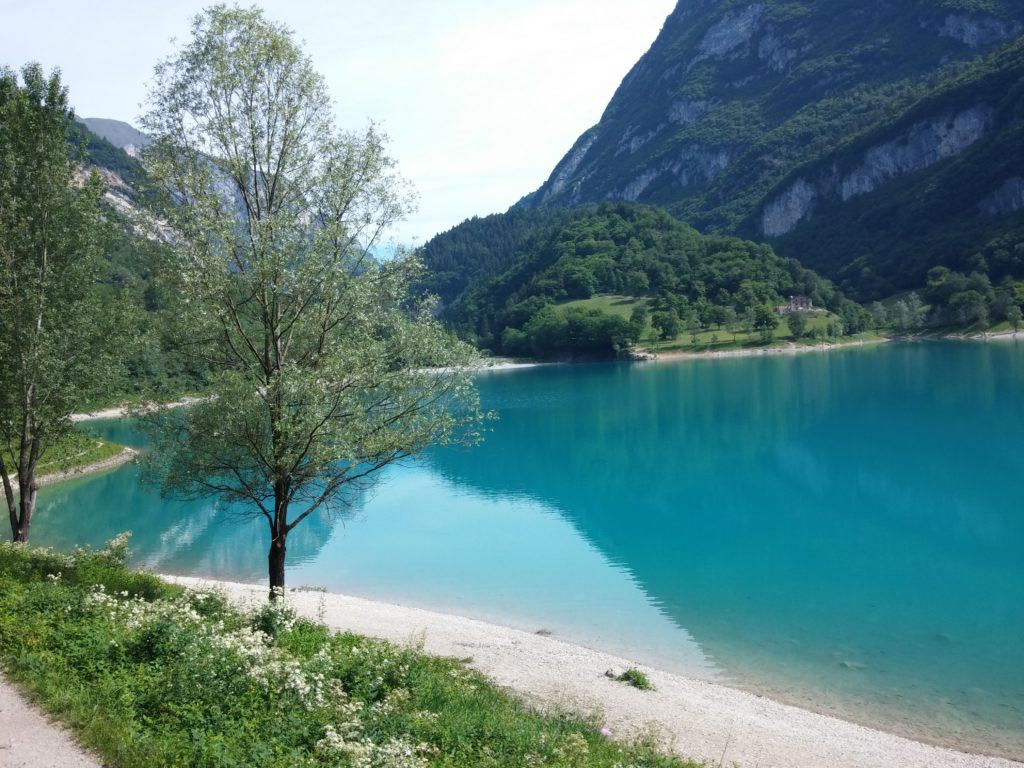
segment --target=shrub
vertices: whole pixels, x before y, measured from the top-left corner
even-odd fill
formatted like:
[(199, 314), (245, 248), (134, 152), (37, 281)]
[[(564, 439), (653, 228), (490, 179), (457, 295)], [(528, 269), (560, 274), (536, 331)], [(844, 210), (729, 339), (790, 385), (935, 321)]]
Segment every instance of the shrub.
[(645, 673), (635, 668), (629, 668), (618, 676), (616, 679), (621, 682), (624, 682), (638, 689), (646, 691), (653, 690), (654, 687)]

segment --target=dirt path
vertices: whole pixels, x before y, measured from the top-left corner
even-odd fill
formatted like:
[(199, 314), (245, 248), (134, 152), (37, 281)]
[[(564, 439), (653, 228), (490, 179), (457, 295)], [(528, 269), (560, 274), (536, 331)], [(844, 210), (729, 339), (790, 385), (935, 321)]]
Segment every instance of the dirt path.
[(65, 728), (54, 723), (33, 705), (4, 677), (0, 675), (0, 764), (6, 768), (102, 768), (103, 763), (80, 747)]

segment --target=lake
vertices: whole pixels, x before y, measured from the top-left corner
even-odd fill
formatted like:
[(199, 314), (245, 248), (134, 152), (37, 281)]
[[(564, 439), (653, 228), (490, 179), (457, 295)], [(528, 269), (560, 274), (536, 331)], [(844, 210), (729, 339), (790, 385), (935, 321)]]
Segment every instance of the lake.
[[(478, 379), (484, 405), (501, 413), (480, 447), (435, 450), (418, 463), (391, 469), (377, 487), (354, 498), (345, 514), (310, 518), (289, 539), (289, 582), (479, 617), (617, 652), (659, 667), (733, 685), (912, 737), (1024, 759), (1024, 344), (929, 341), (790, 356), (657, 363), (557, 366), (484, 374)], [(265, 580), (266, 524), (224, 504), (170, 502), (139, 482), (136, 466), (42, 490), (33, 543), (61, 548), (102, 542), (131, 529), (135, 563), (163, 572), (252, 581)], [(136, 446), (143, 442), (128, 421), (94, 424), (103, 435)]]

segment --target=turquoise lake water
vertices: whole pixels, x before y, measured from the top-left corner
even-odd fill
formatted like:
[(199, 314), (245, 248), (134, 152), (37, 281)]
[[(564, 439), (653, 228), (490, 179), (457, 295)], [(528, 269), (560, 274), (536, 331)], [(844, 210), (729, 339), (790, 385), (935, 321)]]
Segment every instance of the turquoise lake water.
[[(358, 498), (343, 517), (309, 519), (289, 540), (289, 582), (476, 616), (618, 652), (663, 668), (724, 682), (913, 737), (1024, 759), (1024, 344), (937, 342), (887, 345), (797, 356), (639, 364), (546, 367), (482, 375), (479, 382), (484, 404), (501, 415), (479, 448), (436, 450), (418, 464), (391, 469), (380, 486)], [(257, 581), (265, 579), (266, 524), (219, 504), (168, 502), (140, 483), (136, 467), (43, 489), (33, 542), (62, 548), (100, 543), (130, 529), (137, 563), (159, 571)], [(105, 422), (94, 427), (112, 439), (141, 444), (129, 422)]]

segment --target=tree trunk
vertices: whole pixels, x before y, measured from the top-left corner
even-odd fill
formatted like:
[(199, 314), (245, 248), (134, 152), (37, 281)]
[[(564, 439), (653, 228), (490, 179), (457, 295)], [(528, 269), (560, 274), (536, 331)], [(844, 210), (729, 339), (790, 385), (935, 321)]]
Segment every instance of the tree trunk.
[(29, 533), (38, 493), (38, 485), (34, 478), (26, 486), (22, 486), (19, 502), (20, 510), (20, 518), (16, 530), (12, 532), (12, 539), (16, 542), (26, 543), (29, 538)]
[(4, 487), (12, 535), (12, 541), (17, 541), (18, 530), (19, 528), (18, 503), (7, 477), (4, 477)]
[(6, 503), (8, 511), (12, 534), (13, 541), (18, 528), (17, 502), (10, 475), (4, 462), (2, 454), (0, 454), (0, 479), (2, 483)]
[(283, 595), (285, 584), (286, 533), (274, 534), (272, 531), (272, 539), (269, 552), (269, 574), (270, 598), (275, 599)]

